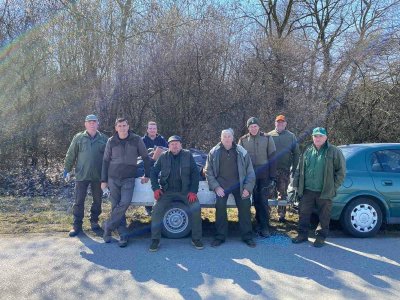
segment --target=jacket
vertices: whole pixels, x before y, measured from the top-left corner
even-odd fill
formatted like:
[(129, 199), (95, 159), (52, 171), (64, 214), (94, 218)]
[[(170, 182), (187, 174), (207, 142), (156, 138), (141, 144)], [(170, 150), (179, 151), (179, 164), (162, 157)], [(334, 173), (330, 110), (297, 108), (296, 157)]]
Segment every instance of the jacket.
[[(182, 188), (181, 193), (186, 194), (190, 192), (197, 193), (199, 184), (200, 176), (197, 166), (191, 153), (187, 150), (182, 149), (179, 155), (181, 155), (180, 162), (180, 172), (181, 176)], [(172, 154), (169, 150), (161, 154), (161, 155), (151, 170), (151, 174), (150, 178), (153, 191), (161, 188), (161, 189), (168, 192), (168, 180), (171, 170), (171, 166)], [(159, 176), (161, 178), (158, 180)]]
[(300, 153), (299, 146), (296, 137), (293, 133), (288, 130), (284, 130), (278, 134), (276, 128), (268, 133), (273, 139), (276, 147), (276, 152), (275, 156), (277, 161), (277, 169), (282, 169), (287, 171), (291, 170), (293, 174), (297, 167), (299, 159)]
[(164, 137), (158, 134), (157, 134), (155, 139), (153, 141), (147, 134), (142, 137), (142, 138), (145, 145), (147, 149), (151, 148), (155, 148), (157, 146), (168, 147), (168, 144)]
[[(343, 182), (345, 177), (346, 169), (346, 164), (345, 159), (340, 149), (327, 142), (327, 149), (325, 153), (325, 166), (324, 171), (323, 186), (320, 197), (322, 199), (333, 199), (336, 195), (337, 191)], [(305, 177), (304, 166), (305, 164), (304, 159), (306, 152), (311, 150), (314, 145), (312, 144), (306, 148), (300, 158), (299, 164), (295, 173), (293, 184), (293, 188), (294, 187), (298, 189), (298, 193), (301, 198), (304, 192), (304, 175)]]
[(67, 172), (70, 172), (75, 164), (75, 177), (77, 181), (82, 181), (86, 180), (95, 181), (100, 181), (102, 166), (102, 161), (107, 139), (108, 137), (98, 131), (93, 139), (85, 130), (75, 135), (69, 147), (65, 158), (64, 167)]
[(136, 135), (131, 131), (129, 131), (129, 135), (126, 140), (126, 142), (121, 142), (116, 132), (112, 137), (108, 139), (105, 149), (103, 159), (103, 164), (101, 176), (101, 182), (107, 182), (109, 177), (122, 179), (129, 178), (134, 178), (136, 174), (138, 156), (142, 157), (144, 163), (145, 177), (149, 177), (150, 173), (150, 161), (147, 150), (140, 136)]
[[(238, 170), (240, 183), (240, 193), (242, 194), (243, 190), (245, 189), (251, 193), (253, 190), (255, 183), (255, 175), (252, 163), (248, 151), (240, 145), (236, 145), (237, 157)], [(222, 146), (221, 143), (219, 143), (211, 149), (208, 155), (205, 168), (205, 173), (208, 184), (211, 191), (213, 191), (220, 186), (217, 180), (219, 173), (220, 154), (220, 150)]]

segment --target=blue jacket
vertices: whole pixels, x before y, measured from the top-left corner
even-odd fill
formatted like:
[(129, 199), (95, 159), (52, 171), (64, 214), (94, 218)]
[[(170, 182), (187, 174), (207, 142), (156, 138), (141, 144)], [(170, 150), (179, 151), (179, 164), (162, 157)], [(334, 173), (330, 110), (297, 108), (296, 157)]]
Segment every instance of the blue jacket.
[(155, 139), (153, 141), (147, 134), (142, 137), (142, 138), (145, 145), (147, 149), (152, 148), (153, 148), (156, 146), (168, 147), (168, 144), (164, 137), (158, 134), (157, 134)]

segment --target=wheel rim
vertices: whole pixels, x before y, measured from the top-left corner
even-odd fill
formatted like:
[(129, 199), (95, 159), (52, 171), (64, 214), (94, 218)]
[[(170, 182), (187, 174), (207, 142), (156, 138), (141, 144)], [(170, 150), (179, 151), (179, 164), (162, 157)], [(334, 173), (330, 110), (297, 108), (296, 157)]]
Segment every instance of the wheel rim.
[(188, 217), (187, 213), (183, 210), (178, 208), (172, 208), (167, 211), (164, 216), (163, 222), (164, 226), (167, 230), (168, 231), (172, 233), (180, 233), (184, 231), (188, 226)]
[(353, 209), (351, 213), (351, 223), (354, 229), (360, 232), (369, 232), (373, 230), (376, 226), (378, 221), (378, 214), (376, 210), (375, 210), (373, 206), (366, 204), (360, 204), (353, 208)]

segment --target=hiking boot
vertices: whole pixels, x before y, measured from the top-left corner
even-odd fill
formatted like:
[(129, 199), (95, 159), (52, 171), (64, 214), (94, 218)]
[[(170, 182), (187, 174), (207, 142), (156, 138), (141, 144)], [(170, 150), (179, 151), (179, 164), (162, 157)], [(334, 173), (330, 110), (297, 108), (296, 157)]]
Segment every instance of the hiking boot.
[(313, 244), (314, 247), (320, 248), (324, 246), (325, 244), (325, 238), (321, 237), (322, 236), (317, 236)]
[(126, 247), (128, 244), (128, 238), (123, 236), (121, 236), (119, 241), (118, 242), (118, 246), (122, 248)]
[(192, 242), (191, 242), (194, 247), (199, 250), (205, 249), (204, 248), (204, 246), (201, 240), (192, 240)]
[(260, 236), (265, 238), (269, 238), (271, 236), (270, 232), (268, 228), (264, 228), (266, 229), (262, 229), (259, 233)]
[(159, 247), (160, 240), (158, 239), (152, 239), (152, 242), (149, 248), (149, 249), (150, 252), (154, 252), (158, 251)]
[(302, 243), (308, 241), (308, 237), (304, 235), (298, 235), (298, 236), (292, 239), (292, 243), (297, 244)]
[(244, 240), (244, 243), (248, 246), (252, 248), (255, 248), (256, 246), (256, 244), (253, 239), (246, 239), (248, 240)]
[(224, 244), (224, 241), (219, 239), (214, 239), (211, 244), (212, 247), (217, 247), (221, 245), (223, 242)]
[(98, 222), (93, 222), (95, 221), (91, 222), (91, 227), (92, 231), (96, 231), (101, 229), (100, 224), (99, 226)]
[(78, 235), (82, 230), (82, 228), (80, 227), (73, 227), (69, 232), (69, 236), (72, 237), (74, 237)]

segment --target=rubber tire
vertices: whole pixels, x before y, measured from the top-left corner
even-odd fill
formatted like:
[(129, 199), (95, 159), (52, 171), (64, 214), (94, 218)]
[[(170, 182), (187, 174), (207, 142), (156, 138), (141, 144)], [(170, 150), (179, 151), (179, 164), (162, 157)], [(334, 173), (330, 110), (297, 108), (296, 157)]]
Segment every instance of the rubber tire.
[[(162, 235), (167, 238), (176, 239), (186, 237), (191, 231), (191, 226), (189, 209), (187, 205), (181, 202), (172, 202), (170, 206), (166, 210), (163, 217), (162, 224)], [(170, 223), (174, 221), (175, 224)], [(169, 227), (168, 224), (171, 224)]]
[[(345, 208), (342, 214), (340, 221), (342, 227), (346, 232), (355, 237), (364, 238), (374, 236), (379, 230), (382, 224), (383, 218), (381, 209), (378, 204), (374, 201), (370, 199), (366, 198), (357, 198), (359, 199), (352, 200)], [(371, 211), (371, 216), (372, 215), (377, 217), (376, 221), (372, 224), (371, 228), (366, 231), (358, 230), (353, 226), (352, 221), (352, 214), (355, 209), (360, 206), (364, 206), (367, 210)], [(374, 212), (371, 210), (376, 210)]]

